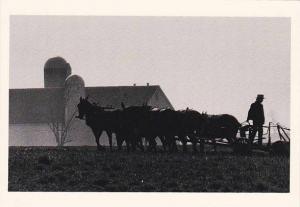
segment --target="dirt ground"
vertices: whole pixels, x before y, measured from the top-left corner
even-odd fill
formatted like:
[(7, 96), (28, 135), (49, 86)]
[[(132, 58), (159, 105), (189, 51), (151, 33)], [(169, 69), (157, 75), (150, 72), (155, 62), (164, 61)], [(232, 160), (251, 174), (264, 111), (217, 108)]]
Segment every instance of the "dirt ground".
[(99, 152), (95, 147), (66, 147), (62, 148), (50, 147), (9, 147), (9, 178), (8, 191), (58, 191), (85, 192), (89, 191), (98, 192), (289, 192), (289, 157), (271, 156), (266, 153), (256, 153), (251, 156), (238, 156), (227, 151), (221, 151), (217, 153), (199, 154), (190, 152), (166, 153), (135, 152), (128, 153), (125, 151), (120, 152), (116, 151), (110, 152), (108, 150)]

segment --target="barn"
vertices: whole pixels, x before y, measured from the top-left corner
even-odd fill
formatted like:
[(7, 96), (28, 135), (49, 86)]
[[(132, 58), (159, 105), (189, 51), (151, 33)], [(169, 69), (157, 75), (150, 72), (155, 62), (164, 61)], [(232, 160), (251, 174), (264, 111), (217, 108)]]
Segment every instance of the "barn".
[[(127, 106), (139, 106), (146, 104), (159, 108), (174, 108), (159, 85), (154, 85), (136, 86), (135, 84), (131, 86), (124, 86), (86, 87), (83, 78), (77, 75), (72, 75), (71, 65), (61, 57), (55, 57), (49, 59), (44, 66), (44, 88), (9, 89), (9, 146), (55, 146), (58, 144), (56, 139), (54, 125), (57, 133), (63, 133), (58, 129), (68, 126), (64, 132), (66, 141), (65, 145), (72, 146), (85, 146), (95, 145), (94, 137), (90, 128), (86, 126), (85, 121), (77, 119), (75, 117), (80, 96), (84, 97), (89, 96), (92, 101), (100, 105), (115, 108), (121, 108), (121, 101)], [(101, 144), (107, 145), (108, 140), (104, 132), (100, 139)]]

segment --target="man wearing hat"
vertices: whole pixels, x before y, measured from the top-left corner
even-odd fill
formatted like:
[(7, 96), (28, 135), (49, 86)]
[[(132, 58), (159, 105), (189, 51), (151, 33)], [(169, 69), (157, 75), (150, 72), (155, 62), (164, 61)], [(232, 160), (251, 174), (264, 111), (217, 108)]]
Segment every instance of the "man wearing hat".
[(253, 141), (257, 131), (258, 131), (258, 145), (262, 145), (263, 126), (263, 125), (265, 122), (264, 111), (262, 103), (264, 99), (264, 95), (260, 94), (258, 94), (255, 102), (251, 104), (251, 106), (248, 112), (248, 114), (247, 121), (252, 120), (253, 122), (253, 130), (249, 137), (250, 141), (250, 143), (253, 143)]

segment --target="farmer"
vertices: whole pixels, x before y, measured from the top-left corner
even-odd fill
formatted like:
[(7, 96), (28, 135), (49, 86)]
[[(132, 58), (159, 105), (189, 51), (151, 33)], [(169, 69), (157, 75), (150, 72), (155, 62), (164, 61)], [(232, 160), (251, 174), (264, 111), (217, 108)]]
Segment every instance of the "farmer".
[(252, 144), (257, 131), (258, 131), (258, 145), (262, 145), (263, 126), (263, 125), (265, 122), (264, 111), (262, 103), (264, 99), (264, 95), (260, 94), (258, 94), (255, 102), (251, 104), (251, 106), (248, 112), (248, 114), (247, 121), (252, 120), (253, 122), (253, 129), (249, 137), (251, 145)]

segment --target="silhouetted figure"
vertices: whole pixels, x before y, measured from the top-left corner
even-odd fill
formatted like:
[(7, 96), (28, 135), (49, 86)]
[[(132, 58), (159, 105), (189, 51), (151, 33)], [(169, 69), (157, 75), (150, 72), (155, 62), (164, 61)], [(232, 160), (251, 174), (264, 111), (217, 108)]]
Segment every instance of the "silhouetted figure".
[(264, 111), (262, 103), (264, 99), (264, 95), (260, 94), (258, 94), (255, 102), (251, 104), (251, 106), (248, 112), (248, 114), (247, 121), (252, 120), (253, 122), (253, 129), (250, 135), (249, 140), (250, 138), (250, 143), (252, 144), (258, 130), (258, 145), (262, 145), (263, 126), (263, 125), (265, 122)]

